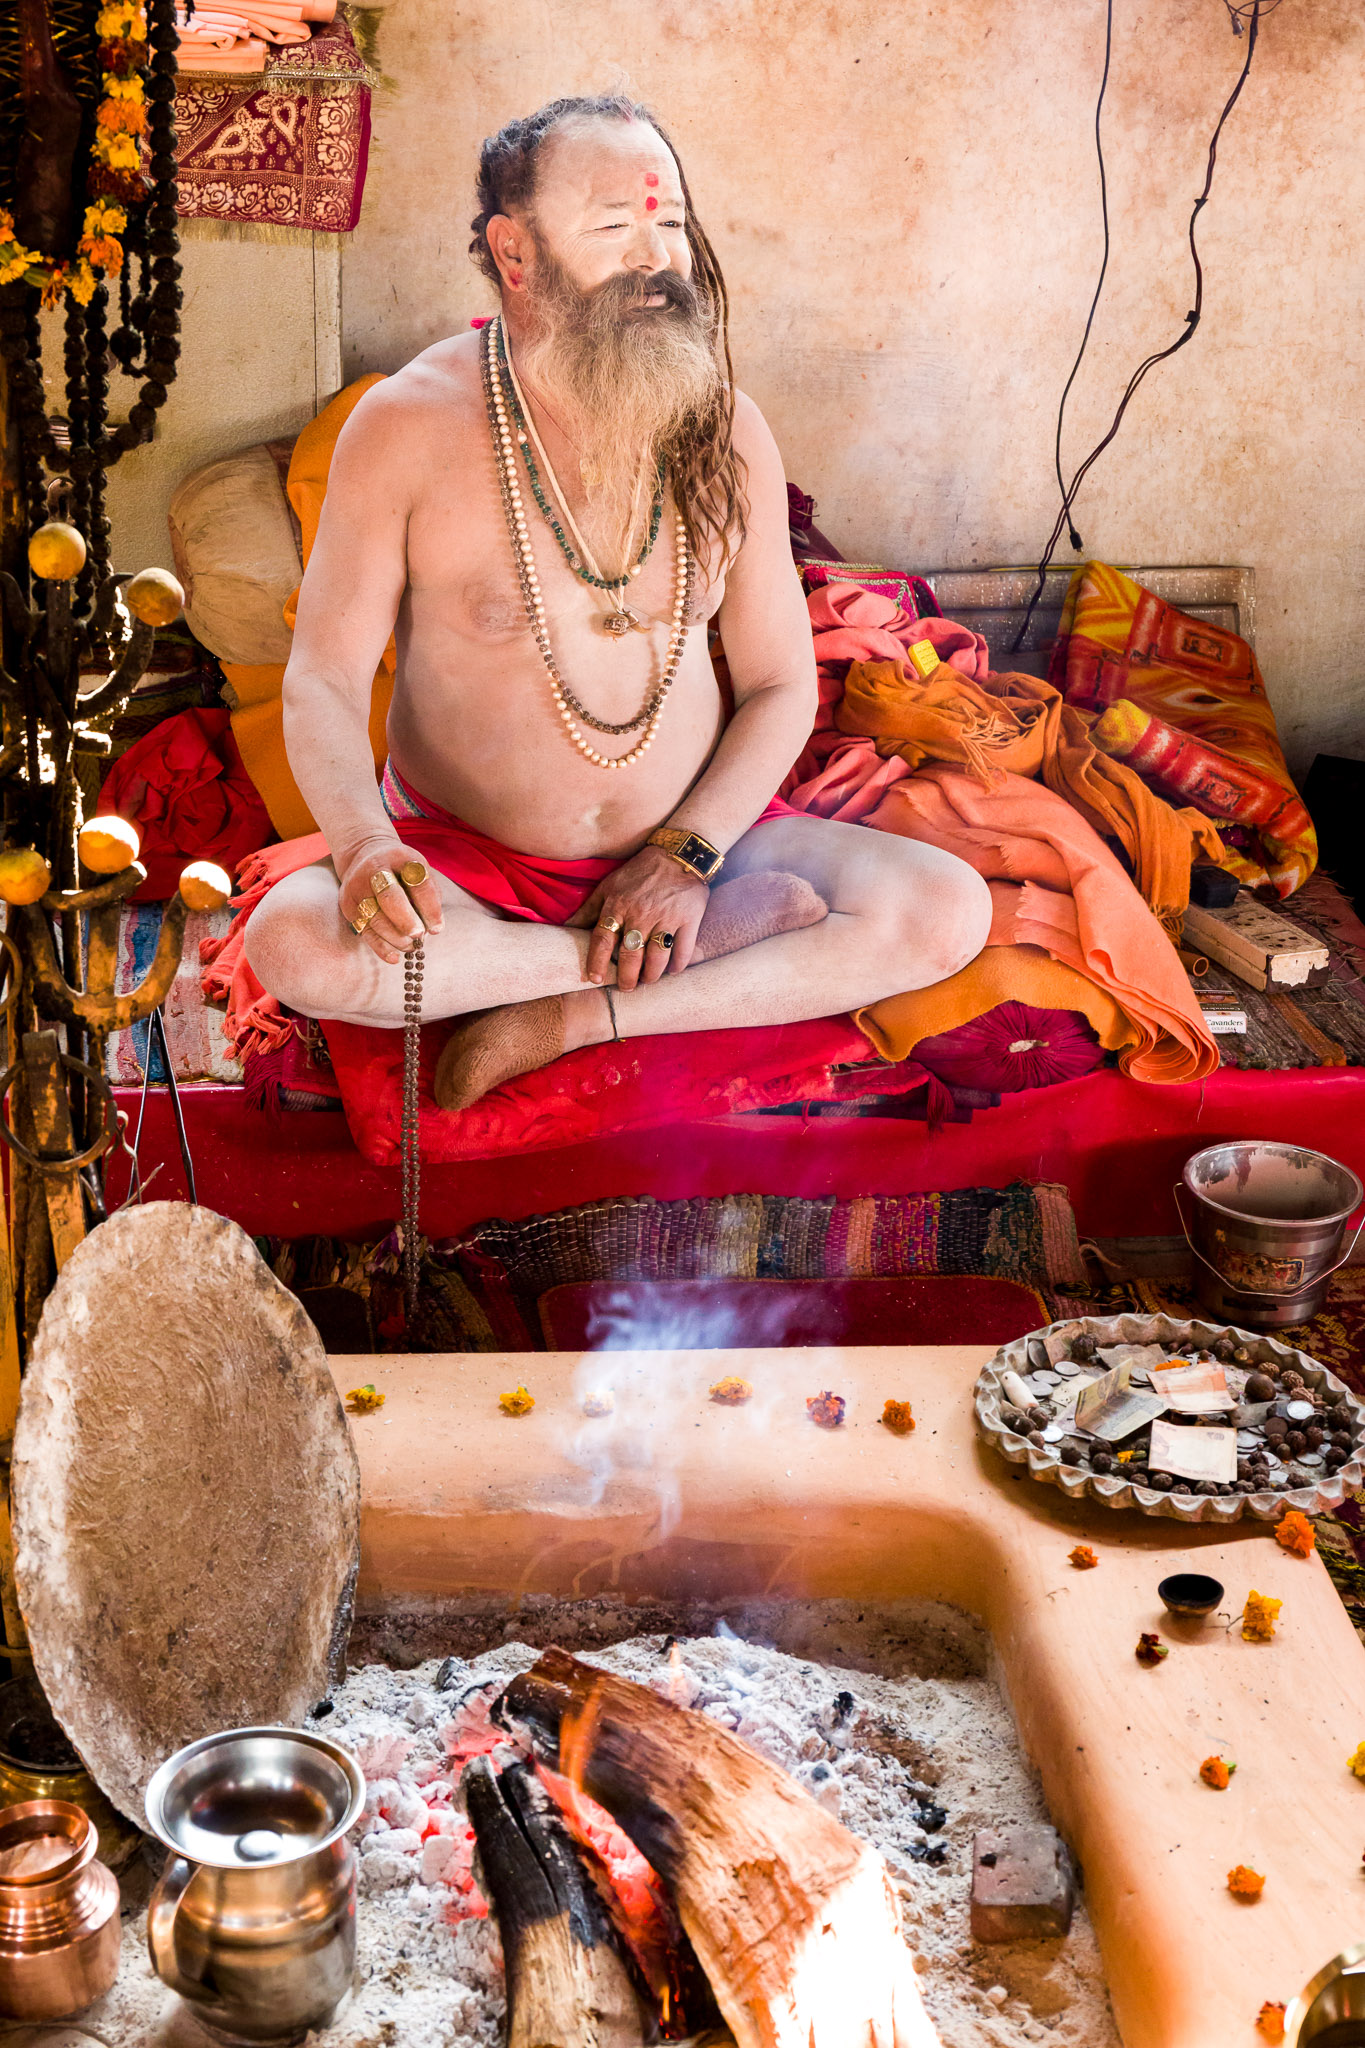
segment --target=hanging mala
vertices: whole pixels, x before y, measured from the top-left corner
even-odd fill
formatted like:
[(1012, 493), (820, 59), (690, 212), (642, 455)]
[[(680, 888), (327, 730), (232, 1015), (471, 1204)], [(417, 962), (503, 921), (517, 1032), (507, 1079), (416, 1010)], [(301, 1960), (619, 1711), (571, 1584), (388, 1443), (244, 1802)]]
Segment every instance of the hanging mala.
[(419, 1244), (420, 1175), (419, 1121), (420, 1035), (422, 1016), (424, 962), (423, 941), (420, 935), (404, 957), (404, 1022), (401, 1124), (402, 1201), (402, 1255), (407, 1339), (411, 1348), (416, 1332), (420, 1267)]

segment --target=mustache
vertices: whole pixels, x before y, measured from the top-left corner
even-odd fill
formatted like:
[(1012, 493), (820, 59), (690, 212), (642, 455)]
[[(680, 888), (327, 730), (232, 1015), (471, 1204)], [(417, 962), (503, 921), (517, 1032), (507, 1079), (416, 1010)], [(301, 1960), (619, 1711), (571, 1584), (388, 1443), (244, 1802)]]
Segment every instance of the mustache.
[[(701, 308), (701, 294), (691, 280), (672, 269), (665, 269), (646, 278), (633, 274), (619, 273), (607, 279), (588, 294), (595, 312), (598, 308), (623, 314), (641, 311), (664, 313), (675, 312), (694, 318)], [(661, 295), (666, 303), (661, 307), (648, 307), (648, 299)]]

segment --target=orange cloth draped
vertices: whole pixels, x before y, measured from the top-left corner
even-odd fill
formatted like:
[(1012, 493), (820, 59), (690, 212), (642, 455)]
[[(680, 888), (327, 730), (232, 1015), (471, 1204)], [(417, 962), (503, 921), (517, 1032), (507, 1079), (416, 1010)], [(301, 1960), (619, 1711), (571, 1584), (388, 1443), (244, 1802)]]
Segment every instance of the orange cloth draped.
[[(1138, 1039), (1119, 1053), (1121, 1069), (1141, 1080), (1186, 1083), (1216, 1070), (1220, 1057), (1176, 952), (1116, 859), (1069, 801), (1043, 786), (1007, 772), (987, 787), (952, 766), (928, 765), (889, 792), (868, 823), (939, 847), (967, 861), (990, 882), (995, 911), (988, 944), (1038, 945), (1106, 990), (1138, 1029)], [(902, 1057), (891, 1000), (859, 1013), (856, 1020), (874, 1043), (894, 1046), (891, 1057)]]
[[(224, 663), (223, 670), (231, 691), (233, 731), (242, 759), (281, 839), (313, 833), (317, 827), (289, 767), (284, 746), (282, 714), (283, 664), (248, 666)], [(381, 376), (374, 372), (347, 386), (300, 434), (293, 448), (286, 491), (300, 522), (302, 559), (305, 569), (315, 540), (336, 440), (359, 399)], [(396, 648), (391, 637), (374, 678), (368, 733), (377, 776), (387, 756), (387, 720), (396, 670)], [(284, 619), (293, 628), (298, 594), (296, 589), (284, 607)]]
[(1217, 861), (1223, 853), (1215, 827), (1195, 809), (1178, 810), (1151, 792), (1136, 772), (1093, 746), (1085, 720), (1050, 684), (1023, 674), (992, 674), (974, 682), (946, 663), (922, 679), (898, 661), (854, 661), (848, 672), (834, 721), (842, 731), (874, 737), (879, 756), (898, 755), (913, 772), (927, 759), (958, 764), (988, 786), (999, 771), (1043, 779), (1050, 789), (1069, 800), (1097, 831), (1117, 838), (1131, 864), (1139, 891), (1167, 932), (1178, 937), (1188, 901), (1190, 865), (1196, 848)]
[[(1283, 898), (1307, 881), (1317, 862), (1316, 837), (1285, 764), (1274, 716), (1253, 651), (1238, 635), (1177, 611), (1113, 567), (1093, 561), (1076, 570), (1069, 588), (1049, 675), (1071, 705), (1097, 713), (1127, 699), (1246, 768), (1291, 799), (1273, 820), (1279, 832), (1248, 827), (1246, 848), (1227, 847), (1221, 863), (1249, 887), (1271, 884)], [(1223, 816), (1212, 803), (1204, 807)]]

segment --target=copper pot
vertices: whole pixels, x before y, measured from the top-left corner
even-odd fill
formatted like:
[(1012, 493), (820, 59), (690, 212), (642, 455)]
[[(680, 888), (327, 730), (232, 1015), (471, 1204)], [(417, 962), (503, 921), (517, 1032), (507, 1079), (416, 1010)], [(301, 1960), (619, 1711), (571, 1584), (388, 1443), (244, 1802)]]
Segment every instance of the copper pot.
[(97, 1831), (84, 1811), (64, 1801), (40, 1798), (0, 1810), (0, 2012), (17, 2020), (52, 2021), (75, 2014), (111, 1988), (117, 1975), (121, 1936), (118, 1883), (97, 1858)]
[(35, 1677), (18, 1675), (0, 1684), (0, 1807), (38, 1800), (60, 1800), (83, 1810), (97, 1827), (99, 1859), (117, 1874), (131, 1859), (141, 1839), (140, 1831), (123, 1817), (101, 1791), (58, 1724)]

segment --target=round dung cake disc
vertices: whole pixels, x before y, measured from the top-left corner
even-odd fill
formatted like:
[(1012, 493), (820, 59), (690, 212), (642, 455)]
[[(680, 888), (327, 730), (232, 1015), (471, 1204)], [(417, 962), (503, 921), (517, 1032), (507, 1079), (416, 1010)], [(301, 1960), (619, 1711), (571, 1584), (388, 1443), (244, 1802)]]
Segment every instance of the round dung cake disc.
[(298, 1725), (327, 1690), (333, 1636), (347, 1621), (359, 1550), (359, 1469), (319, 1336), (298, 1301), (277, 1281), (241, 1228), (205, 1208), (163, 1201), (119, 1211), (75, 1249), (48, 1299), (23, 1383), (12, 1473), (17, 1586), (38, 1676), (56, 1715), (105, 1793), (128, 1818), (144, 1825), (143, 1791), (156, 1766), (181, 1745), (218, 1729), (274, 1723)]

